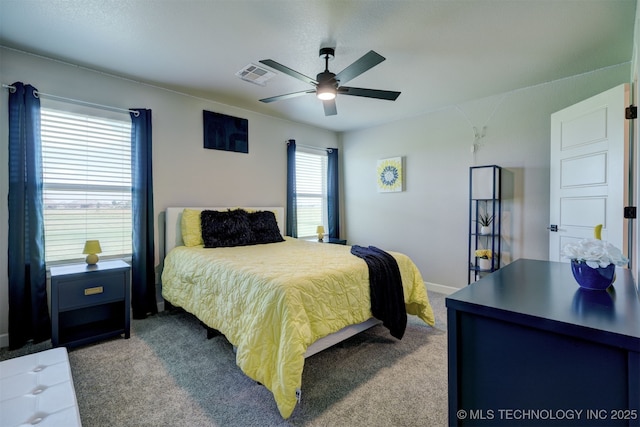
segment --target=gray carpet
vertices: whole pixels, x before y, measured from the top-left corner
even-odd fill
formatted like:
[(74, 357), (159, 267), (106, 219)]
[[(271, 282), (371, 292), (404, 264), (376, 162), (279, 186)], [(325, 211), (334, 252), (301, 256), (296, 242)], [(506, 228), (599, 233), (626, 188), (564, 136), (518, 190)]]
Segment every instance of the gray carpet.
[[(205, 331), (193, 317), (185, 313), (163, 312), (144, 320), (133, 320), (131, 338), (127, 340), (120, 338), (70, 350), (69, 355), (82, 422), (85, 427), (102, 426), (423, 426), (447, 426), (447, 356), (445, 295), (430, 292), (429, 296), (437, 319), (436, 328), (430, 327), (411, 315), (404, 336), (400, 341), (390, 336), (386, 328), (377, 326), (306, 360), (302, 383), (302, 400), (288, 420), (281, 419), (270, 391), (243, 375), (236, 365), (233, 350), (229, 343), (221, 336), (207, 340)], [(51, 347), (49, 342), (16, 351), (0, 350), (0, 360)]]

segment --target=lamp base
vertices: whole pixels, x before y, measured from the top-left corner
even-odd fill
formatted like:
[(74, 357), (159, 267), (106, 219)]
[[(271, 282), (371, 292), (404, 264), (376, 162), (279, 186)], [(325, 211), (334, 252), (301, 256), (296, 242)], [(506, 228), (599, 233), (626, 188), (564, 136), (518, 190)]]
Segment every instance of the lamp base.
[(99, 260), (99, 256), (96, 254), (88, 254), (85, 260), (88, 265), (93, 265), (97, 264)]
[(318, 234), (318, 241), (321, 242), (323, 241), (324, 235), (322, 234)]

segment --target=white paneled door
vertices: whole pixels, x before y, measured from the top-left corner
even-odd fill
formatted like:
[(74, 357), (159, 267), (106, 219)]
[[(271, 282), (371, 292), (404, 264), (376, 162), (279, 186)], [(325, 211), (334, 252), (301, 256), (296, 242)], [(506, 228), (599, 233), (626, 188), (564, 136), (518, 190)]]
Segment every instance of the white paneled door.
[(562, 258), (562, 248), (566, 243), (593, 236), (594, 227), (598, 224), (603, 224), (602, 237), (620, 249), (627, 255), (627, 224), (624, 218), (624, 208), (628, 202), (629, 157), (628, 152), (628, 123), (625, 117), (625, 109), (629, 104), (629, 84), (623, 84), (551, 115), (550, 191), (549, 260), (554, 261), (569, 261)]

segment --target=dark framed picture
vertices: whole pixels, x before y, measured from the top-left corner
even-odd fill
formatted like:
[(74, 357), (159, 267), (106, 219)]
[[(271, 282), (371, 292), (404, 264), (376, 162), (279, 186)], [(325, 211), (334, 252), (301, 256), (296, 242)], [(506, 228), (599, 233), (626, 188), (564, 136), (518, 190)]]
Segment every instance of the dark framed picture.
[(248, 119), (240, 118), (218, 113), (203, 110), (204, 148), (244, 153), (248, 153)]

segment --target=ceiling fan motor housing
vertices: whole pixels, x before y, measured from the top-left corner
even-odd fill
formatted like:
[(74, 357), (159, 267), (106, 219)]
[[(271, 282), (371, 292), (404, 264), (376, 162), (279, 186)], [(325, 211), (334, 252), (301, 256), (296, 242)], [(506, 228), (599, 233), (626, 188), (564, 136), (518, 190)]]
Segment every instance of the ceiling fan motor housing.
[(337, 88), (338, 84), (337, 80), (335, 78), (336, 74), (333, 73), (328, 71), (325, 71), (318, 74), (317, 75), (316, 79), (318, 82), (318, 86), (331, 86), (335, 88)]
[(317, 77), (318, 84), (316, 86), (316, 94), (319, 99), (324, 100), (333, 100), (337, 93), (338, 87), (338, 83), (335, 78), (335, 74), (328, 71), (323, 72), (318, 74)]

